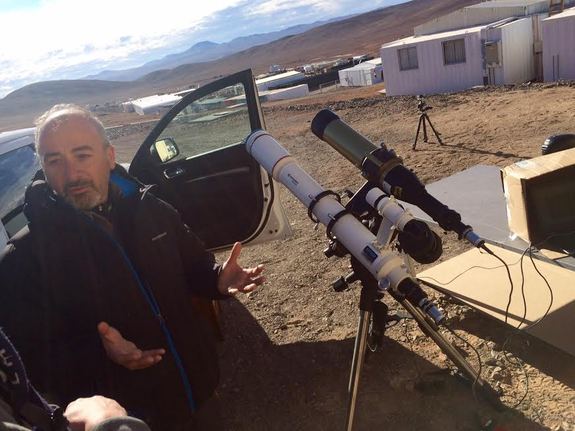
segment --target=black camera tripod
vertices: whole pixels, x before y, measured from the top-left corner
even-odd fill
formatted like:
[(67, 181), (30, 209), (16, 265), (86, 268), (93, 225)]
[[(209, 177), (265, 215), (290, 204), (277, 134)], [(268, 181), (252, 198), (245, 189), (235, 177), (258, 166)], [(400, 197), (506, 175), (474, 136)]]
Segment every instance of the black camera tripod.
[(427, 122), (431, 128), (435, 135), (439, 144), (444, 145), (440, 137), (440, 133), (437, 132), (432, 123), (427, 113), (427, 111), (432, 109), (432, 107), (427, 105), (423, 98), (419, 95), (417, 99), (418, 102), (417, 107), (420, 113), (418, 125), (415, 140), (411, 149), (415, 150), (419, 135), (421, 127), (423, 126), (423, 142), (428, 144), (428, 137), (426, 123)]
[[(378, 300), (382, 297), (378, 293), (377, 283), (371, 274), (357, 276), (362, 286), (360, 296), (358, 329), (356, 334), (348, 388), (348, 406), (346, 424), (346, 431), (352, 431), (362, 366), (364, 362), (369, 339), (377, 344), (381, 343), (386, 322), (391, 320), (387, 314), (387, 306)], [(454, 364), (462, 375), (472, 384), (479, 395), (496, 409), (500, 411), (505, 408), (500, 399), (498, 394), (488, 383), (484, 381), (473, 367), (462, 355), (439, 331), (437, 326), (430, 321), (420, 309), (414, 306), (408, 301), (389, 290), (388, 292), (395, 300), (399, 302), (417, 323), (424, 334), (432, 339), (436, 344)], [(377, 333), (373, 332), (374, 327)]]
[[(360, 376), (368, 344), (380, 348), (387, 322), (398, 319), (388, 315), (388, 308), (386, 304), (380, 301), (386, 292), (403, 307), (417, 323), (424, 334), (432, 339), (436, 344), (454, 364), (462, 375), (471, 383), (476, 391), (497, 410), (501, 410), (505, 408), (500, 399), (498, 394), (480, 375), (456, 348), (439, 332), (439, 328), (435, 321), (419, 307), (415, 306), (412, 300), (391, 288), (384, 291), (380, 288), (376, 279), (360, 262), (351, 256), (351, 264), (353, 272), (339, 279), (332, 284), (335, 291), (343, 291), (352, 283), (358, 280), (361, 284), (361, 291), (359, 305), (359, 322), (355, 340), (348, 389), (348, 411), (346, 423), (346, 431), (352, 431), (358, 392)], [(347, 210), (356, 215), (365, 214), (365, 192), (370, 188), (367, 182), (350, 200), (345, 206)], [(337, 239), (332, 237), (328, 246), (324, 251), (326, 257), (344, 257), (350, 253)], [(367, 215), (364, 220), (373, 220), (370, 230), (377, 230), (381, 225), (382, 217), (373, 213)], [(404, 261), (413, 274), (410, 255), (404, 253)], [(382, 238), (387, 238), (388, 244), (394, 241), (393, 235), (383, 235)]]

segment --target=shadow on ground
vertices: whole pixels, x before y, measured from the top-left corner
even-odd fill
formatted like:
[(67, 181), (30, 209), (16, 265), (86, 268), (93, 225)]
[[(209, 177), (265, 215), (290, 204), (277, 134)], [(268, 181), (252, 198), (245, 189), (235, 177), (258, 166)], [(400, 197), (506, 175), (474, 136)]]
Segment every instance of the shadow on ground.
[[(274, 345), (263, 329), (240, 302), (231, 300), (224, 303), (224, 323), (226, 338), (221, 351), (222, 382), (220, 392), (226, 428), (232, 430), (345, 430), (347, 411), (347, 387), (354, 339), (336, 340), (311, 343), (302, 342), (285, 345)], [(468, 386), (394, 341), (386, 338), (382, 352), (370, 355), (362, 372), (354, 430), (370, 430), (377, 429), (442, 431), (446, 430), (477, 431), (490, 419), (507, 431), (516, 430), (528, 431), (546, 429), (514, 411), (498, 412), (485, 403), (476, 401)]]
[(489, 338), (507, 351), (512, 352), (515, 357), (519, 358), (524, 362), (575, 390), (575, 360), (571, 355), (527, 333), (518, 331), (502, 322), (492, 319), (485, 319), (480, 312), (476, 311), (472, 314), (467, 315), (465, 319), (451, 325), (452, 329), (460, 329), (484, 339)]

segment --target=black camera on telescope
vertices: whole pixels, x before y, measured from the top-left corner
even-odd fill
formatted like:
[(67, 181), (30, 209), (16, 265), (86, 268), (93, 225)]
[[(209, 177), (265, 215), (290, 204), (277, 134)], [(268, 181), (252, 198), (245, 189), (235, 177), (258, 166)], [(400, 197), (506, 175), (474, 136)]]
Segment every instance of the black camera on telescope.
[(419, 95), (417, 97), (417, 107), (419, 111), (423, 113), (424, 112), (428, 110), (432, 109), (432, 107), (427, 105), (427, 104), (423, 96)]

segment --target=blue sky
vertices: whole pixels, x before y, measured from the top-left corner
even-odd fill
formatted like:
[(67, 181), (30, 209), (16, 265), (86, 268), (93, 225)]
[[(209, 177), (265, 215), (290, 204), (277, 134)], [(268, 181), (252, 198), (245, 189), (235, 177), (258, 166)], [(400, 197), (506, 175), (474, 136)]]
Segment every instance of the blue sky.
[(153, 1), (137, 0), (0, 0), (0, 97), (17, 88), (36, 81), (78, 78), (105, 70), (133, 67), (168, 54), (181, 51), (200, 41), (227, 42), (235, 37), (278, 30), (291, 26), (362, 12), (403, 2), (407, 0), (372, 0), (368, 2), (353, 0), (211, 0), (207, 1), (171, 0)]

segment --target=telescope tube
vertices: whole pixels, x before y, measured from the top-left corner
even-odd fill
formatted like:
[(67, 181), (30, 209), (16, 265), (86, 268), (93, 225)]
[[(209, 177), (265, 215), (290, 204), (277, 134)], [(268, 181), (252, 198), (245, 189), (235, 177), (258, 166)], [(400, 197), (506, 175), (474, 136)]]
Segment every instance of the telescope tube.
[(419, 307), (438, 324), (444, 318), (435, 306), (429, 307), (429, 303), (422, 299), (426, 296), (415, 280), (411, 278), (402, 259), (398, 254), (391, 252), (381, 253), (375, 245), (378, 239), (356, 217), (349, 213), (333, 194), (328, 194), (306, 171), (301, 168), (287, 150), (278, 143), (273, 137), (263, 130), (257, 130), (247, 137), (245, 143), (247, 150), (273, 178), (286, 186), (294, 196), (308, 208), (312, 207), (311, 211), (318, 221), (327, 226), (331, 226), (331, 232), (337, 239), (370, 273), (378, 282), (378, 286), (388, 286), (409, 300), (413, 298), (413, 305)]
[(403, 166), (401, 159), (397, 157), (393, 151), (388, 150), (385, 146), (377, 147), (366, 138), (349, 126), (330, 110), (324, 109), (317, 114), (312, 121), (311, 127), (312, 131), (317, 137), (326, 142), (335, 149), (353, 164), (360, 169), (362, 174), (367, 180), (380, 185), (385, 192), (394, 196), (399, 199), (418, 206), (438, 223), (441, 228), (457, 233), (460, 238), (464, 238), (477, 247), (483, 247), (484, 242), (478, 235), (474, 233), (471, 227), (462, 223), (460, 215), (430, 195), (414, 173)]

